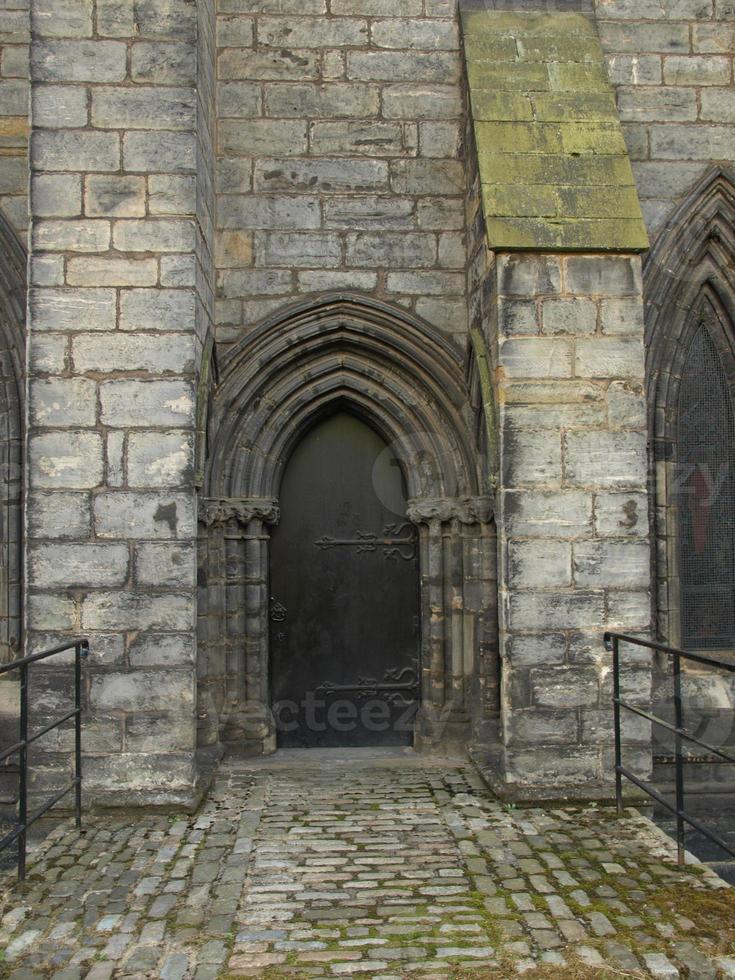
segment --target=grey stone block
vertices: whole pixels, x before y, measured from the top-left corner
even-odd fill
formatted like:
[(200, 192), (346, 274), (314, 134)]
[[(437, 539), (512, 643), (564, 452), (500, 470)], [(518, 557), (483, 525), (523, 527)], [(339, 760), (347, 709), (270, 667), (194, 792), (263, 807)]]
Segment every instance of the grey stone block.
[(193, 421), (194, 394), (191, 384), (185, 381), (163, 380), (150, 381), (118, 380), (101, 382), (99, 392), (101, 411), (100, 419), (105, 424), (116, 428), (162, 426), (174, 426), (187, 427)]
[(303, 50), (295, 51), (287, 48), (253, 51), (234, 48), (224, 49), (220, 54), (218, 60), (218, 75), (220, 79), (229, 80), (247, 79), (252, 80), (295, 80), (302, 81), (319, 78), (319, 56), (317, 51)]
[(307, 150), (307, 123), (301, 120), (252, 119), (223, 119), (219, 126), (219, 146), (221, 152), (263, 157), (299, 155)]
[(605, 537), (645, 537), (648, 533), (649, 525), (647, 496), (642, 493), (626, 493), (614, 492), (595, 495), (595, 527), (598, 534)]
[[(561, 271), (559, 259), (551, 256), (501, 254), (497, 257), (498, 290), (501, 295), (516, 295), (531, 297), (539, 295), (559, 293), (561, 289)], [(588, 292), (589, 290), (569, 288), (571, 292)]]
[(32, 234), (33, 247), (38, 250), (88, 252), (101, 252), (108, 249), (110, 241), (110, 222), (97, 219), (79, 219), (74, 221), (62, 220), (38, 220), (34, 222)]
[(256, 117), (262, 114), (261, 86), (253, 82), (232, 81), (230, 82), (221, 82), (217, 89), (217, 112), (219, 117)]
[(576, 714), (572, 711), (541, 710), (534, 708), (509, 712), (507, 740), (510, 745), (531, 744), (535, 746), (573, 743), (577, 741)]
[(551, 339), (541, 338), (515, 338), (504, 340), (499, 347), (499, 360), (508, 378), (520, 377), (531, 378), (564, 378), (573, 376), (574, 358), (574, 346), (571, 340), (560, 337)]
[[(146, 667), (159, 666), (164, 667), (193, 665), (196, 657), (195, 639), (192, 634), (173, 634), (145, 632), (136, 636), (131, 642), (128, 654), (130, 665), (134, 667)], [(140, 547), (153, 548), (152, 543)], [(185, 548), (191, 546), (183, 544)]]
[(168, 175), (151, 175), (148, 180), (149, 190), (149, 210), (152, 215), (175, 215), (194, 214), (197, 206), (196, 193), (196, 182), (194, 176)]
[(193, 432), (183, 432), (163, 432), (131, 433), (128, 437), (127, 465), (128, 487), (133, 488), (166, 487), (171, 488), (193, 484), (194, 458)]
[(118, 134), (80, 130), (63, 130), (55, 131), (44, 130), (33, 132), (30, 145), (31, 162), (33, 169), (47, 171), (68, 171), (71, 160), (79, 171), (102, 172), (117, 171), (120, 165), (120, 143)]
[(559, 433), (528, 431), (506, 433), (504, 438), (502, 483), (508, 488), (518, 485), (530, 485), (545, 484), (553, 486), (560, 484), (562, 476), (562, 462), (561, 441)]
[(81, 179), (80, 175), (64, 174), (41, 174), (33, 176), (31, 188), (31, 199), (34, 216), (41, 217), (64, 217), (77, 216), (81, 214)]
[(85, 179), (85, 213), (90, 216), (138, 217), (145, 215), (145, 178), (137, 176), (92, 175)]
[[(160, 543), (142, 542), (136, 546), (135, 557), (135, 580), (138, 584), (159, 587), (182, 587), (194, 588), (196, 579), (196, 551), (192, 542), (173, 543), (165, 542)], [(186, 662), (182, 656), (179, 662)]]
[[(30, 260), (30, 283), (34, 286), (59, 286), (64, 284), (64, 258), (60, 255), (31, 255)], [(31, 357), (35, 356), (32, 351)]]
[(592, 496), (587, 492), (576, 490), (542, 491), (502, 490), (502, 513), (507, 535), (525, 537), (572, 538), (589, 535), (593, 532), (592, 513)]
[(129, 551), (125, 543), (76, 543), (64, 542), (51, 544), (31, 544), (29, 548), (30, 575), (35, 585), (50, 588), (59, 586), (68, 587), (99, 587), (124, 585), (128, 576)]
[(378, 234), (374, 233), (358, 233), (347, 236), (347, 260), (349, 264), (357, 266), (369, 266), (386, 267), (394, 269), (429, 268), (436, 264), (436, 239), (434, 235), (423, 233), (409, 233), (405, 234), (393, 233)]
[(265, 107), (267, 115), (275, 117), (315, 118), (368, 117), (377, 116), (380, 106), (379, 90), (377, 86), (354, 83), (333, 82), (328, 84), (281, 83), (265, 85)]
[(217, 36), (217, 44), (218, 48), (237, 47), (253, 47), (253, 18), (242, 16), (219, 16), (217, 20), (216, 32)]
[(428, 51), (450, 51), (458, 49), (458, 34), (456, 21), (448, 19), (434, 20), (399, 19), (393, 17), (385, 20), (374, 20), (371, 24), (371, 45), (378, 48), (413, 49)]
[(193, 44), (138, 41), (131, 46), (131, 77), (134, 82), (161, 85), (177, 85), (196, 82), (196, 50)]
[(87, 289), (65, 289), (46, 288), (32, 290), (30, 296), (30, 307), (32, 327), (38, 331), (114, 330), (116, 325), (116, 295), (114, 290), (97, 288)]
[(35, 43), (31, 50), (31, 70), (33, 79), (41, 81), (84, 82), (121, 82), (126, 78), (127, 50), (125, 44), (117, 41), (81, 40), (46, 40)]
[(447, 52), (424, 52), (386, 51), (347, 51), (347, 69), (348, 79), (394, 82), (434, 82), (440, 84), (454, 84), (459, 78), (459, 59), (455, 54)]
[(561, 633), (542, 633), (537, 635), (528, 636), (524, 635), (514, 635), (507, 638), (505, 652), (512, 669), (527, 666), (545, 666), (564, 663), (566, 654), (566, 637)]
[(26, 80), (5, 79), (0, 82), (0, 114), (11, 116), (26, 116), (28, 112), (29, 100), (29, 86)]
[(409, 272), (388, 273), (386, 277), (386, 290), (389, 292), (411, 294), (448, 296), (464, 294), (465, 276), (460, 273), (429, 271), (431, 272)]
[(256, 195), (221, 195), (218, 201), (218, 227), (244, 230), (263, 229), (318, 229), (321, 224), (321, 213), (318, 198), (304, 195), (292, 197), (284, 196)]
[(195, 297), (191, 289), (133, 289), (122, 294), (120, 302), (120, 329), (128, 331), (145, 330), (176, 331), (193, 328), (195, 305)]
[(578, 338), (576, 345), (575, 368), (576, 376), (604, 378), (626, 377), (633, 378), (642, 378), (644, 373), (644, 361), (643, 336), (633, 337), (610, 337)]
[(112, 87), (95, 87), (91, 93), (91, 119), (93, 126), (100, 128), (157, 130), (185, 130), (194, 129), (196, 122), (195, 92), (190, 88), (160, 87), (141, 87), (132, 88)]
[(112, 235), (114, 247), (122, 251), (160, 252), (173, 251), (192, 251), (195, 243), (195, 227), (193, 221), (182, 219), (157, 218), (159, 219), (140, 219), (120, 220), (114, 221)]
[(33, 31), (38, 35), (46, 37), (62, 37), (69, 38), (90, 37), (93, 31), (92, 14), (92, 0), (35, 0), (31, 9), (31, 23)]
[(112, 334), (79, 334), (74, 337), (72, 350), (75, 371), (82, 372), (116, 373), (122, 371), (148, 372), (155, 375), (178, 374), (193, 374), (195, 362), (195, 339), (193, 333), (163, 333), (159, 336), (148, 334), (123, 333), (119, 331)]
[[(193, 677), (190, 670), (170, 671), (137, 670), (125, 673), (112, 671), (91, 677), (90, 706), (96, 710), (113, 710), (117, 709), (143, 711), (170, 709), (172, 704), (179, 704), (184, 708), (192, 704), (194, 695)], [(134, 618), (139, 620), (154, 611), (156, 602), (165, 616), (165, 603), (171, 604), (170, 616), (180, 616), (181, 596), (157, 597), (151, 602), (142, 597), (138, 604), (132, 594), (126, 594), (125, 605), (115, 601), (115, 594), (108, 592), (107, 597), (114, 607), (113, 615), (119, 615), (127, 606)], [(99, 607), (99, 603), (93, 604), (84, 603), (82, 615), (90, 620)]]
[(51, 492), (37, 491), (29, 496), (28, 506), (29, 538), (56, 538), (80, 539), (88, 537), (91, 525), (91, 501), (89, 493), (79, 492), (65, 492), (58, 489)]
[(258, 18), (258, 41), (260, 45), (283, 49), (287, 47), (300, 49), (317, 48), (329, 48), (345, 46), (359, 47), (368, 44), (368, 25), (364, 19), (346, 17), (309, 19), (302, 17), (265, 17)]
[(545, 588), (572, 584), (572, 544), (565, 541), (541, 540), (537, 539), (529, 541), (509, 541), (507, 545), (507, 581), (512, 588)]
[(650, 576), (650, 551), (647, 543), (627, 541), (576, 542), (574, 549), (574, 569), (575, 581), (579, 586), (598, 588), (616, 587), (632, 589), (648, 587)]
[(38, 85), (33, 88), (31, 104), (33, 108), (33, 125), (52, 129), (71, 128), (87, 125), (87, 89), (74, 85)]
[(161, 132), (154, 131), (134, 131), (125, 134), (123, 140), (123, 161), (124, 169), (131, 172), (178, 173), (192, 173), (196, 171), (196, 136), (192, 133)]
[(593, 628), (604, 622), (605, 608), (603, 592), (577, 592), (571, 593), (535, 592), (514, 592), (509, 595), (508, 600), (507, 625), (510, 630), (535, 631), (546, 631)]
[(120, 491), (110, 491), (96, 496), (94, 502), (94, 514), (97, 537), (107, 539), (168, 539), (172, 538), (191, 539), (195, 533), (194, 503), (191, 494), (155, 492), (148, 493)]
[(46, 379), (32, 379), (30, 386), (30, 419), (32, 424), (41, 427), (92, 427), (96, 426), (97, 394), (95, 382), (78, 378), (48, 378)]
[[(256, 161), (254, 169), (254, 186), (256, 191), (303, 191), (312, 193), (321, 192), (357, 192), (388, 188), (388, 165), (386, 161), (357, 159), (353, 160), (341, 159), (298, 160), (268, 159)], [(222, 190), (249, 190), (249, 187), (230, 187)]]
[(280, 295), (291, 291), (293, 283), (292, 272), (275, 269), (240, 269), (220, 272), (218, 276), (218, 295), (224, 298), (271, 294)]
[(135, 36), (134, 0), (96, 0), (96, 22), (98, 34), (104, 37), (113, 37), (130, 38)]
[(68, 431), (31, 434), (29, 441), (29, 460), (31, 468), (31, 484), (33, 488), (85, 489), (95, 487), (101, 482), (103, 473), (103, 453), (101, 437), (97, 433)]
[(258, 265), (281, 267), (331, 268), (340, 265), (342, 257), (341, 239), (334, 233), (304, 233), (267, 232), (256, 239), (256, 261)]
[(465, 186), (465, 177), (463, 165), (458, 161), (441, 161), (419, 159), (415, 160), (392, 160), (390, 166), (391, 176), (390, 180), (391, 188), (396, 194), (419, 195), (440, 195), (444, 196), (463, 195)]
[(30, 589), (27, 597), (28, 623), (31, 630), (73, 630), (77, 623), (77, 606), (75, 600), (69, 597), (44, 593), (37, 593)]
[[(67, 260), (67, 282), (71, 285), (138, 286), (154, 285), (157, 280), (158, 271), (155, 259), (137, 259), (110, 257), (91, 256), (82, 258), (71, 258)], [(80, 325), (79, 329), (104, 329), (100, 327), (97, 328)]]
[(415, 209), (412, 201), (386, 196), (375, 196), (350, 195), (328, 198), (323, 203), (324, 227), (358, 230), (380, 229), (385, 230), (414, 230), (416, 226)]
[(565, 436), (565, 469), (566, 481), (571, 485), (584, 485), (604, 487), (627, 486), (640, 489), (646, 485), (647, 459), (647, 438), (644, 432), (580, 432), (568, 432)]
[(575, 256), (566, 259), (566, 286), (568, 291), (577, 294), (612, 296), (630, 294), (639, 296), (641, 291), (640, 259), (632, 257)]
[(197, 22), (196, 5), (186, 0), (135, 0), (135, 21), (138, 35), (142, 37), (157, 37), (182, 41), (192, 41), (196, 38)]

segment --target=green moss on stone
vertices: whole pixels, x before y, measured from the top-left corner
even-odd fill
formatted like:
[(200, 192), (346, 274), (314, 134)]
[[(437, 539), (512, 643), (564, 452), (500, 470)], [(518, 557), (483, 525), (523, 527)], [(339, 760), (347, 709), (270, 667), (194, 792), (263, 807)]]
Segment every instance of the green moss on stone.
[(643, 251), (649, 246), (631, 169), (599, 40), (592, 22), (580, 14), (479, 11), (463, 15), (463, 31), (471, 107), (482, 190), (482, 202), (489, 246), (493, 249), (528, 249), (562, 251)]

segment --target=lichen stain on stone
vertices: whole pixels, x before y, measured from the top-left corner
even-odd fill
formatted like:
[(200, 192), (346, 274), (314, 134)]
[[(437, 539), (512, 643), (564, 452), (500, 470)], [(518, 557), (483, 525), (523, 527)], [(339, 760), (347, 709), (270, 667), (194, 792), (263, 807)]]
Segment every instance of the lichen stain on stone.
[(176, 534), (178, 521), (177, 514), (177, 506), (175, 502), (167, 504), (159, 504), (154, 515), (154, 521), (157, 522), (167, 523), (172, 533)]

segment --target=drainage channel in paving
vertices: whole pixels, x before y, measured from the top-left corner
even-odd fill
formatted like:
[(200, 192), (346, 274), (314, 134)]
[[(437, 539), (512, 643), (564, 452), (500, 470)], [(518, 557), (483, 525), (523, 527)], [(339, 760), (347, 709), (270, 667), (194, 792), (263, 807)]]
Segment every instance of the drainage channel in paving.
[(735, 977), (735, 897), (726, 884), (703, 865), (676, 866), (674, 844), (648, 820), (631, 809), (621, 818), (608, 808), (512, 808), (493, 799), (475, 770), (464, 762), (416, 756), (407, 750), (282, 751), (267, 759), (228, 759), (221, 765), (201, 810), (191, 817), (142, 814), (90, 816), (81, 837), (67, 821), (55, 827), (30, 855), (28, 880), (20, 885), (4, 873), (0, 929), (0, 975), (17, 980), (60, 980), (156, 977), (173, 980), (258, 976), (266, 978), (361, 976), (394, 980), (406, 977), (506, 977), (539, 969), (544, 976)]

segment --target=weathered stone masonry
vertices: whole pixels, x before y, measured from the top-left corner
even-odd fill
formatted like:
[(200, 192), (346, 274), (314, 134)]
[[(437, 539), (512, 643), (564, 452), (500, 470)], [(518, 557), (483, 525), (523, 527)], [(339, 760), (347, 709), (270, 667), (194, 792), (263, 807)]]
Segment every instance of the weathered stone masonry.
[[(653, 237), (710, 165), (733, 158), (732, 5), (728, 0), (600, 0), (576, 5), (587, 15), (548, 14), (545, 2), (479, 13), (479, 30), (461, 24), (449, 0), (68, 0), (10, 0), (0, 13), (0, 207), (10, 236), (23, 240), (30, 215), (25, 559), (27, 640), (31, 649), (84, 631), (92, 641), (86, 747), (89, 794), (100, 801), (187, 802), (195, 797), (197, 740), (215, 750), (258, 685), (267, 659), (267, 631), (258, 632), (267, 567), (267, 524), (225, 529), (210, 517), (225, 496), (250, 495), (252, 472), (216, 481), (231, 397), (251, 369), (247, 359), (272, 331), (271, 354), (287, 363), (293, 320), (338, 314), (363, 367), (377, 363), (361, 352), (379, 308), (384, 356), (407, 323), (448, 355), (463, 404), (454, 430), (477, 448), (477, 470), (462, 494), (492, 501), (493, 519), (466, 524), (456, 515), (421, 525), (434, 542), (423, 568), (429, 609), (455, 609), (444, 643), (426, 632), (426, 706), (457, 697), (456, 732), (492, 761), (497, 781), (520, 788), (597, 782), (609, 769), (609, 677), (599, 639), (605, 626), (645, 631), (649, 622), (642, 292), (657, 270), (637, 256), (646, 246), (637, 200)], [(39, 678), (38, 707), (53, 712), (68, 694), (64, 670)], [(37, 760), (39, 783), (66, 765), (69, 745), (64, 736)], [(22, 384), (21, 323), (17, 315), (8, 363)], [(646, 665), (625, 677), (629, 692), (645, 699), (649, 674)], [(638, 726), (627, 733), (646, 767), (646, 731)], [(26, 122), (30, 105), (30, 204), (27, 208)], [(440, 552), (449, 572), (438, 591), (434, 574)], [(486, 66), (488, 83), (473, 84), (472, 61)], [(498, 528), (497, 570), (487, 550)], [(432, 402), (431, 382), (417, 396)]]

